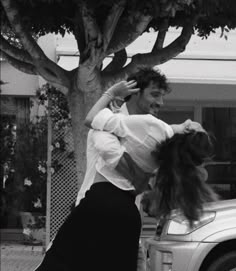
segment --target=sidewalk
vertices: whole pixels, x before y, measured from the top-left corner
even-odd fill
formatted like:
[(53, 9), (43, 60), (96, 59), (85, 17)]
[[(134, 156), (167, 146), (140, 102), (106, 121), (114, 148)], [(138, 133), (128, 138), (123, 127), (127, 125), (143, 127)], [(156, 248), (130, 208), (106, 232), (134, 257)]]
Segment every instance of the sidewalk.
[(42, 246), (35, 246), (19, 244), (7, 243), (3, 243), (0, 247), (1, 247), (0, 262), (0, 270), (3, 271), (33, 271), (41, 261), (43, 257), (43, 250)]

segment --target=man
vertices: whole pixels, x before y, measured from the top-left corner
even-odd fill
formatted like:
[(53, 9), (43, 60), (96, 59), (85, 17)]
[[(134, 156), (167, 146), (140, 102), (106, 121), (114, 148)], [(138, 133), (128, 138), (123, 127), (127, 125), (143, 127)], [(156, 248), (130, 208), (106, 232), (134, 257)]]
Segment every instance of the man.
[[(131, 75), (127, 80), (128, 81), (135, 80), (137, 83), (136, 87), (140, 88), (140, 92), (127, 97), (125, 102), (120, 108), (119, 112), (126, 115), (139, 114), (151, 114), (157, 117), (159, 109), (163, 104), (163, 96), (171, 91), (170, 90), (166, 77), (159, 72), (152, 69), (147, 68), (145, 69), (141, 69), (137, 72)], [(107, 155), (112, 163), (118, 163), (122, 156), (124, 151), (120, 150), (120, 146), (117, 148), (114, 147), (115, 145), (113, 141), (117, 140), (113, 136), (106, 133), (97, 133), (96, 131), (90, 130), (88, 134), (87, 143), (87, 168), (84, 180), (82, 185), (79, 191), (77, 196), (76, 205), (78, 205), (80, 201), (84, 196), (86, 191), (89, 189), (93, 182), (96, 172), (96, 163), (99, 156), (99, 153), (95, 147), (95, 146), (103, 146), (104, 138), (106, 135), (106, 143), (109, 139), (114, 144), (106, 144), (109, 146), (113, 146), (111, 149), (107, 147)]]
[[(91, 138), (94, 148), (98, 153), (95, 165), (96, 176), (92, 181), (92, 185), (85, 197), (69, 216), (60, 228), (51, 247), (46, 253), (43, 261), (38, 270), (49, 270), (57, 268), (69, 270), (80, 268), (84, 270), (125, 270), (130, 271), (145, 270), (145, 257), (140, 248), (141, 216), (135, 204), (135, 195), (145, 190), (139, 188), (141, 176), (146, 190), (150, 176), (157, 167), (155, 159), (151, 154), (158, 144), (177, 133), (185, 133), (186, 129), (192, 129), (187, 123), (176, 125), (170, 125), (148, 114), (125, 116), (121, 114), (115, 114), (105, 107), (118, 96), (123, 97), (130, 95), (137, 95), (142, 101), (138, 99), (135, 104), (137, 112), (151, 112), (156, 114), (161, 103), (164, 92), (160, 84), (155, 85), (154, 79), (136, 89), (138, 82), (134, 80), (128, 81), (122, 81), (114, 85), (102, 95), (89, 112), (85, 120), (86, 125), (95, 129)], [(119, 145), (120, 152), (117, 159), (117, 152), (109, 142), (101, 139), (105, 135), (100, 132), (104, 130), (111, 134), (110, 140), (115, 137), (118, 142), (113, 141), (113, 146)], [(119, 165), (123, 163), (123, 159), (129, 164), (124, 171), (118, 169)], [(87, 178), (88, 188), (91, 182)], [(154, 95), (158, 86), (158, 94)], [(102, 136), (96, 143), (100, 133)], [(156, 96), (161, 102), (156, 102)], [(140, 169), (140, 175), (136, 173)], [(91, 262), (91, 253), (93, 257)], [(115, 135), (121, 138), (116, 138)]]
[[(141, 90), (135, 94), (126, 97), (126, 101), (119, 110), (118, 112), (126, 115), (139, 114), (151, 114), (157, 117), (159, 109), (163, 104), (163, 96), (170, 92), (166, 77), (159, 72), (152, 69), (140, 69), (139, 71), (131, 75), (127, 80), (128, 81), (134, 80), (138, 84), (135, 86)], [(112, 135), (105, 132), (90, 130), (88, 134), (87, 143), (87, 168), (84, 181), (78, 193), (76, 204), (76, 206), (85, 195), (86, 191), (88, 191), (92, 184), (96, 174), (96, 164), (101, 154), (105, 163), (109, 165), (117, 164), (120, 169), (127, 167), (126, 161), (123, 156), (125, 150), (120, 147), (120, 143), (117, 138)], [(145, 270), (145, 263), (142, 245), (140, 247), (138, 261), (138, 270)], [(109, 172), (104, 169), (103, 174), (108, 180), (114, 178)], [(140, 201), (141, 197), (137, 195), (136, 203), (139, 208), (140, 206)], [(104, 141), (106, 144), (104, 147)]]

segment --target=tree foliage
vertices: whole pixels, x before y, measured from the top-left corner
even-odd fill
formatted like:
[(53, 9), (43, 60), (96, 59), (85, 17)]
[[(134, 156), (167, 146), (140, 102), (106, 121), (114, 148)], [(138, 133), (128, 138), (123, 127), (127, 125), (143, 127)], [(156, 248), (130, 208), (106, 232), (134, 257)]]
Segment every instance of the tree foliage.
[[(20, 50), (6, 39), (2, 32), (0, 49), (3, 55), (11, 64), (25, 72), (33, 74), (39, 74), (52, 84), (58, 87), (65, 93), (75, 84), (80, 90), (85, 91), (80, 79), (86, 74), (85, 82), (91, 81), (90, 74), (102, 70), (102, 62), (107, 55), (114, 55), (113, 62), (99, 74), (99, 80), (104, 84), (112, 80), (123, 78), (140, 66), (154, 66), (169, 60), (184, 50), (193, 32), (197, 32), (199, 36), (207, 38), (217, 28), (228, 31), (236, 27), (236, 2), (232, 0), (149, 0), (35, 0), (28, 1), (24, 0), (1, 0), (0, 8), (3, 27), (3, 31), (11, 29), (22, 44), (23, 49)], [(64, 36), (66, 32), (73, 34), (77, 41), (80, 58), (80, 67), (70, 72), (64, 70), (53, 63), (45, 56), (31, 36), (32, 34), (40, 36), (50, 33), (60, 34)], [(156, 41), (150, 53), (144, 55), (140, 54), (133, 56), (131, 63), (125, 67), (127, 56), (125, 48), (145, 31), (149, 31), (152, 27), (157, 33)], [(166, 32), (170, 26), (183, 27), (182, 34), (168, 46), (163, 47)], [(93, 89), (86, 86), (87, 91)]]
[[(44, 35), (48, 33), (59, 33), (63, 35), (67, 32), (75, 33), (77, 27), (76, 18), (82, 11), (83, 2), (85, 3), (94, 15), (98, 24), (101, 29), (104, 24), (108, 14), (113, 6), (125, 3), (124, 16), (129, 15), (134, 12), (138, 12), (151, 15), (153, 18), (145, 30), (147, 30), (151, 26), (158, 30), (159, 30), (162, 18), (171, 18), (170, 26), (183, 26), (187, 17), (198, 12), (201, 17), (196, 25), (196, 29), (199, 30), (199, 35), (209, 35), (215, 28), (227, 26), (230, 29), (235, 28), (236, 21), (235, 16), (236, 2), (232, 0), (208, 0), (204, 1), (200, 0), (146, 0), (148, 1), (134, 0), (125, 1), (117, 0), (89, 0), (85, 1), (71, 0), (32, 0), (30, 1), (22, 0), (13, 1), (15, 2), (18, 8), (22, 20), (29, 30), (40, 35)], [(1, 10), (3, 17), (3, 23), (8, 23), (5, 13), (1, 6)]]

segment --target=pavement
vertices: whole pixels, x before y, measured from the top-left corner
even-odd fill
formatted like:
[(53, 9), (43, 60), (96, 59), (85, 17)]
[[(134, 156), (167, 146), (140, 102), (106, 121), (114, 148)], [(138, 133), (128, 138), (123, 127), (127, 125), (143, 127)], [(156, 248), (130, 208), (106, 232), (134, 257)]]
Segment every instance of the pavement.
[(0, 259), (0, 270), (3, 271), (33, 271), (41, 261), (44, 255), (44, 250), (42, 246), (31, 245), (27, 245), (16, 243), (2, 243), (0, 246), (1, 250)]

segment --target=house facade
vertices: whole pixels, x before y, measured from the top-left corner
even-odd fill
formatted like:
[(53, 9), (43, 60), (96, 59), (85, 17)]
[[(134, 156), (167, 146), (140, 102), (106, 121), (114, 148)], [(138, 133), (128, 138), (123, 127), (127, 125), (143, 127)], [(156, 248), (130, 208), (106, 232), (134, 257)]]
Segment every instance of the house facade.
[[(156, 67), (162, 71), (167, 77), (171, 86), (172, 92), (165, 97), (164, 102), (164, 106), (160, 112), (160, 118), (170, 123), (179, 123), (189, 118), (199, 122), (216, 137), (216, 155), (213, 162), (209, 165), (210, 177), (210, 182), (223, 183), (234, 181), (236, 177), (235, 172), (236, 152), (236, 56), (236, 30), (229, 33), (227, 39), (221, 37), (220, 31), (217, 32), (204, 40), (195, 35), (191, 39), (184, 52), (173, 59)], [(56, 39), (56, 53), (59, 65), (66, 69), (70, 70), (76, 67), (79, 60), (79, 56), (76, 45), (76, 41), (69, 35), (62, 39), (58, 36)], [(131, 45), (127, 47), (128, 63), (131, 56), (137, 53), (144, 53), (150, 51), (155, 40), (155, 33), (145, 33)], [(167, 35), (166, 44), (170, 43), (178, 34), (178, 30), (171, 29)], [(104, 68), (112, 59), (108, 58), (103, 62)]]

